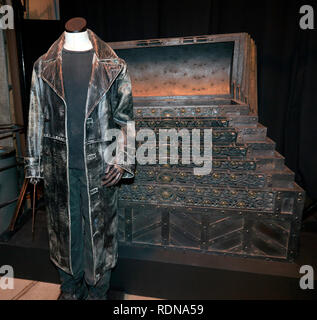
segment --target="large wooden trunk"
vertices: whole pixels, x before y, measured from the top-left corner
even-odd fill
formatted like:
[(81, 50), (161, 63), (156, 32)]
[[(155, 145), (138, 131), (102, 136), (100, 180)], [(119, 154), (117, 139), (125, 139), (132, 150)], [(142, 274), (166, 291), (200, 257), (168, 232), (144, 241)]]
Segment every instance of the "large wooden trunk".
[(151, 128), (157, 133), (162, 128), (212, 129), (213, 157), (213, 168), (209, 175), (193, 175), (194, 164), (171, 163), (172, 157), (168, 154), (166, 164), (137, 164), (137, 172), (133, 183), (122, 185), (120, 189), (119, 230), (120, 245), (139, 247), (163, 247), (167, 250), (194, 250), (208, 254), (223, 254), (291, 261), (296, 257), (305, 192), (294, 181), (294, 175), (284, 164), (284, 158), (275, 151), (275, 143), (266, 136), (266, 128), (257, 121), (257, 82), (256, 49), (253, 41), (247, 33), (147, 40), (109, 43), (118, 55), (126, 61), (132, 81), (136, 129)]

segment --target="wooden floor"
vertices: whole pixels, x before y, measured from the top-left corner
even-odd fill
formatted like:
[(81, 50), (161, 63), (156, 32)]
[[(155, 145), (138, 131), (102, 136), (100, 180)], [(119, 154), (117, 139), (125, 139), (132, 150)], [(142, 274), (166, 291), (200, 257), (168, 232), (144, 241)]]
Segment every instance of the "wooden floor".
[[(14, 289), (0, 289), (0, 300), (57, 300), (60, 293), (60, 285), (50, 283), (28, 280), (14, 278)], [(124, 294), (124, 300), (157, 300), (159, 299), (148, 297), (138, 296), (136, 295)]]

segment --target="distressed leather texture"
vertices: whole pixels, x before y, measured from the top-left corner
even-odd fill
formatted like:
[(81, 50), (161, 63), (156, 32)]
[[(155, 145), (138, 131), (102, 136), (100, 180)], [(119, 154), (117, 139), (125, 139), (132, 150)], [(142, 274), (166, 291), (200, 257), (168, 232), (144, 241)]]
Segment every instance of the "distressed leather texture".
[[(101, 179), (104, 175), (109, 155), (107, 134), (108, 130), (114, 128), (121, 129), (122, 135), (117, 139), (118, 149), (116, 159), (127, 153), (126, 138), (126, 122), (133, 120), (133, 105), (130, 79), (125, 61), (119, 58), (113, 50), (93, 32), (87, 28), (89, 37), (94, 49), (92, 71), (87, 94), (84, 142), (83, 146), (86, 172), (91, 236), (87, 235), (85, 241), (91, 241), (92, 251), (85, 253), (93, 260), (93, 267), (86, 271), (85, 276), (89, 283), (95, 284), (105, 271), (115, 266), (117, 259), (117, 227), (118, 223), (117, 204), (118, 186), (107, 187), (101, 185)], [(27, 134), (27, 150), (25, 160), (25, 178), (31, 178), (44, 179), (44, 192), (48, 221), (49, 242), (51, 259), (56, 265), (67, 273), (72, 274), (70, 247), (71, 240), (70, 233), (71, 222), (69, 210), (68, 141), (66, 126), (67, 116), (62, 70), (62, 51), (65, 35), (65, 31), (53, 44), (47, 52), (34, 63), (31, 84), (29, 116)], [(133, 178), (135, 168), (134, 164), (118, 163), (125, 171), (122, 179)]]

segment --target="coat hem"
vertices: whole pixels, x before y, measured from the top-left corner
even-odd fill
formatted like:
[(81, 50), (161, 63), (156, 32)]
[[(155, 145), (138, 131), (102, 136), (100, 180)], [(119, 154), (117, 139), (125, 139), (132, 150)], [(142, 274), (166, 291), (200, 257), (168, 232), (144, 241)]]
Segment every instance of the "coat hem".
[(50, 257), (51, 261), (59, 268), (65, 272), (71, 275), (73, 275), (73, 274), (70, 270), (69, 268), (61, 266), (61, 264), (57, 262), (57, 260), (52, 257)]

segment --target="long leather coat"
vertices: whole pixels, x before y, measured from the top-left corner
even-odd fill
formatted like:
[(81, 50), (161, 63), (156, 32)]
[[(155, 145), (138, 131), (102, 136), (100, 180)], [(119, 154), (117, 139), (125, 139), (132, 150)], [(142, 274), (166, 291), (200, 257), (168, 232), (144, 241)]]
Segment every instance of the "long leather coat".
[[(111, 48), (91, 31), (87, 29), (94, 52), (92, 63), (92, 70), (87, 95), (84, 128), (84, 141), (83, 145), (88, 198), (89, 202), (90, 232), (91, 236), (84, 241), (90, 241), (92, 246), (92, 252), (85, 252), (92, 258), (93, 266), (92, 271), (86, 269), (86, 277), (94, 285), (105, 271), (115, 266), (117, 258), (117, 196), (118, 186), (108, 187), (102, 186), (101, 180), (106, 168), (106, 148), (110, 142), (106, 141), (106, 133), (109, 128), (125, 129), (127, 121), (133, 120), (133, 108), (131, 88), (131, 84), (125, 61), (119, 58)], [(44, 178), (44, 191), (48, 221), (50, 256), (53, 262), (67, 273), (72, 274), (71, 259), (71, 236), (70, 232), (71, 224), (69, 203), (68, 148), (68, 140), (66, 127), (67, 117), (62, 72), (62, 50), (64, 43), (65, 31), (53, 44), (46, 54), (42, 55), (34, 64), (32, 78), (28, 127), (27, 134), (27, 153), (25, 159), (25, 168), (26, 178)], [(120, 164), (126, 170), (122, 178), (132, 178), (134, 174), (134, 165)]]

